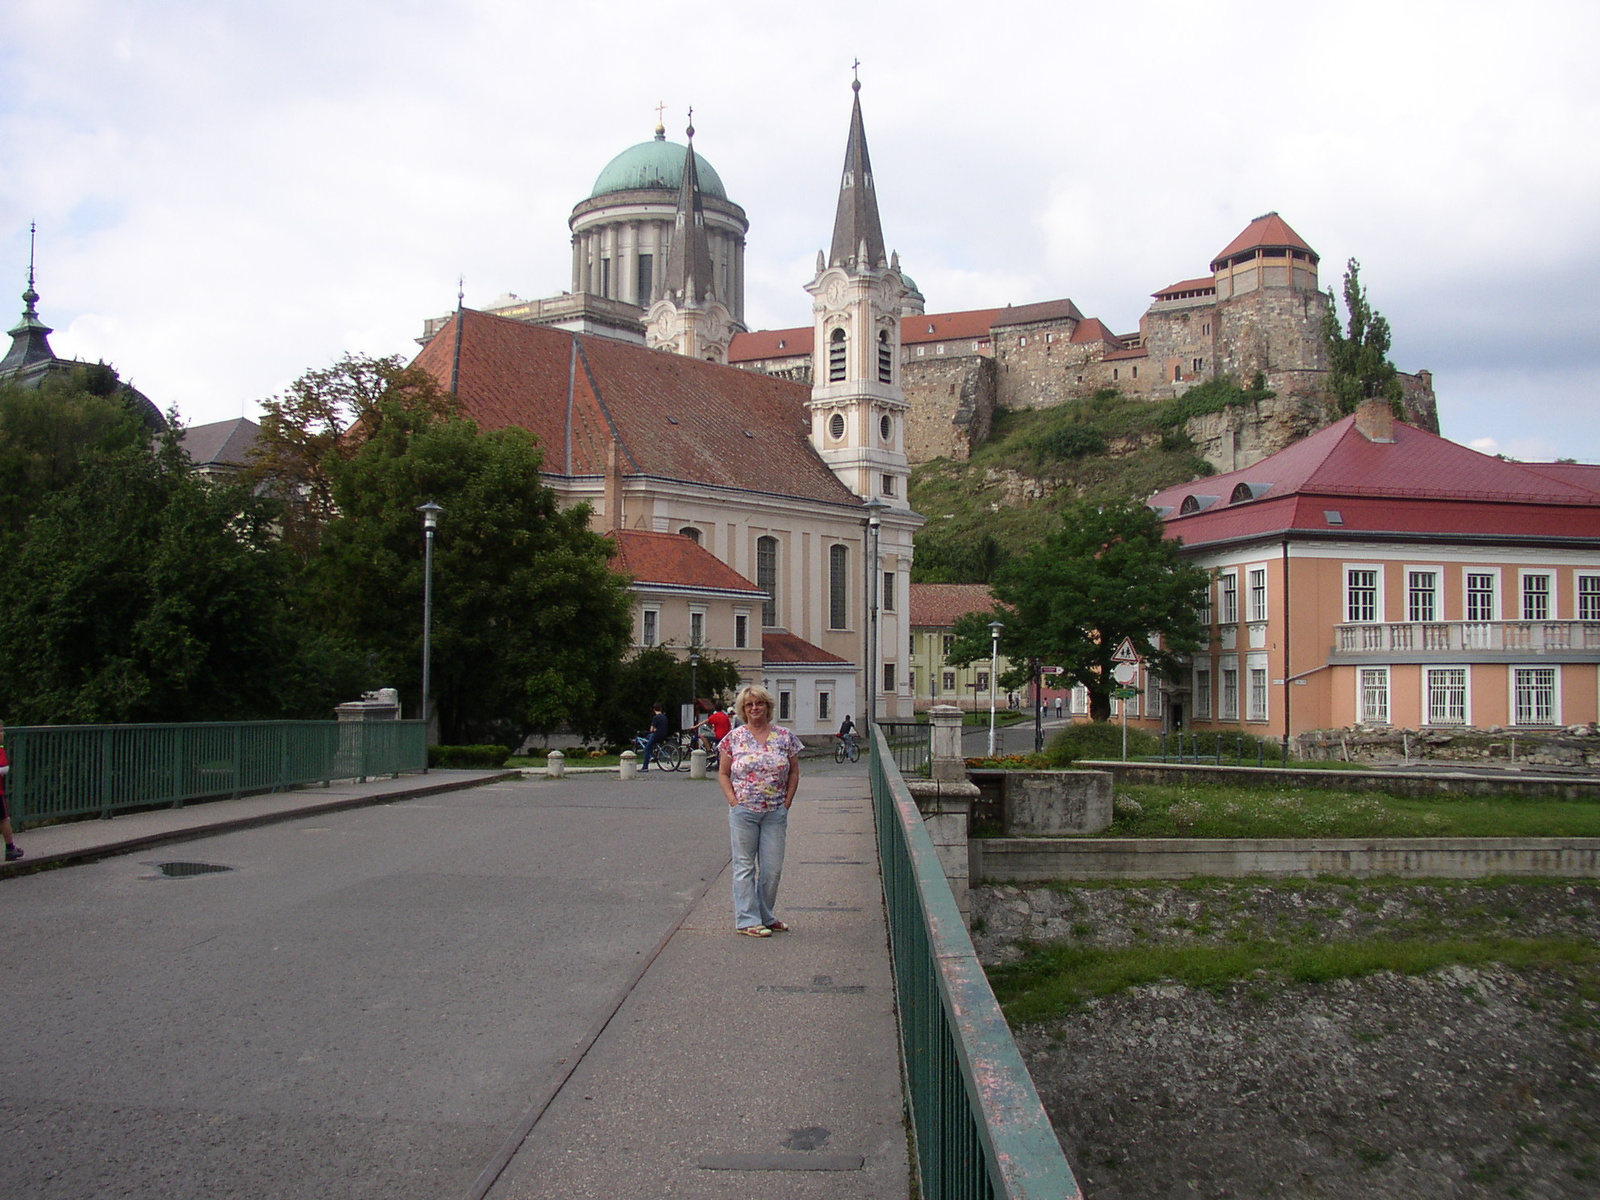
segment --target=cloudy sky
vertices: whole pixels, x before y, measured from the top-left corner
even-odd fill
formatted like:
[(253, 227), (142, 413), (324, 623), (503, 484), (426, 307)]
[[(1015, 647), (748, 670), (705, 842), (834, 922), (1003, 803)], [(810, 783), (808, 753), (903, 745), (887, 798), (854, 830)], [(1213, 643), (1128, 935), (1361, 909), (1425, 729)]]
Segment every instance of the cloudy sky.
[(1600, 69), (1600, 6), (1588, 1), (1477, 2), (972, 3), (756, 5), (567, 4), (496, 0), (0, 0), (0, 296), (23, 290), (30, 219), (39, 221), (38, 289), (58, 354), (107, 360), (155, 400), (195, 424), (247, 414), (301, 372), (350, 352), (412, 354), (424, 318), (450, 310), (462, 275), (468, 305), (555, 294), (570, 284), (567, 218), (611, 156), (651, 135), (659, 100), (675, 141), (693, 104), (698, 146), (749, 215), (747, 315), (755, 328), (808, 323), (804, 283), (830, 231), (849, 108), (850, 60), (862, 59), (863, 100), (887, 238), (936, 311), (1069, 297), (1119, 331), (1131, 331), (1156, 288), (1197, 273), (1251, 218), (1274, 208), (1322, 255), (1322, 284), (1337, 287), (1346, 258), (1359, 257), (1372, 302), (1393, 324), (1396, 365), (1433, 370), (1446, 435), (1520, 457), (1600, 457)]

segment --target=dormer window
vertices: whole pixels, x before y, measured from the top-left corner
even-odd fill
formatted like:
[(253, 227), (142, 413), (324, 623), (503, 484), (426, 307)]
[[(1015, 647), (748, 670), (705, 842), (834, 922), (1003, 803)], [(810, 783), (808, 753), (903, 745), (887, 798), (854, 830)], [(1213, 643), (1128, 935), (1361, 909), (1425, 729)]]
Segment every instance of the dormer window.
[(841, 382), (846, 380), (847, 358), (846, 333), (842, 328), (835, 328), (830, 336), (828, 362), (828, 382)]

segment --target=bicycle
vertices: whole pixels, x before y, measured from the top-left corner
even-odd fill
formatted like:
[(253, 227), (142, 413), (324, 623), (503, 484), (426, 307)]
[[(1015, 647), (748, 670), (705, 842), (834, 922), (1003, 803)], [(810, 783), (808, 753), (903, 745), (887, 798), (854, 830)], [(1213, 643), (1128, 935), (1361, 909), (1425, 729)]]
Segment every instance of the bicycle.
[[(653, 761), (661, 771), (676, 771), (680, 768), (683, 758), (682, 748), (675, 739), (667, 738), (658, 743), (649, 761)], [(648, 735), (637, 735), (633, 740), (633, 748), (643, 757), (649, 742)], [(645, 762), (646, 769), (650, 762)]]
[(858, 762), (860, 751), (856, 737), (852, 734), (847, 736), (836, 735), (837, 740), (834, 751), (835, 762), (841, 764), (847, 760), (852, 763)]

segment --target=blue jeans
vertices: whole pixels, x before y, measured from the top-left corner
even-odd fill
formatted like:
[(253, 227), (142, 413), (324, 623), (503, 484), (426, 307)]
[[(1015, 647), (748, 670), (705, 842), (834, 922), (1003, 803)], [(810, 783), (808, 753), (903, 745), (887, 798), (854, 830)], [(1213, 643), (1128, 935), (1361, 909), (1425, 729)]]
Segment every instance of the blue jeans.
[(737, 927), (741, 929), (759, 925), (769, 925), (777, 919), (774, 907), (781, 877), (785, 847), (788, 810), (782, 807), (764, 812), (755, 812), (740, 806), (729, 806), (729, 823), (733, 868), (732, 892)]

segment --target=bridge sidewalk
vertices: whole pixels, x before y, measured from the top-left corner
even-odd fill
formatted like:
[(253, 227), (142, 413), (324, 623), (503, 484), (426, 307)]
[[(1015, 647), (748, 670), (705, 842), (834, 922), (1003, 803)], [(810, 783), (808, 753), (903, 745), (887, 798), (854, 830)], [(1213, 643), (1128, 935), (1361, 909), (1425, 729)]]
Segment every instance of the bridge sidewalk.
[(0, 867), (0, 878), (49, 866), (85, 861), (295, 818), (375, 804), (381, 804), (462, 789), (505, 778), (519, 778), (520, 772), (453, 770), (433, 770), (425, 774), (369, 780), (365, 782), (343, 781), (332, 785), (118, 815), (110, 820), (87, 819), (29, 828), (14, 835), (26, 857)]
[(724, 868), (667, 938), (624, 1000), (561, 1081), (533, 1107), (501, 1155), (510, 1159), (502, 1174), (479, 1181), (488, 1200), (722, 1198), (905, 1200), (910, 1190), (896, 1020), (869, 791), (865, 771), (807, 773), (792, 811), (778, 914), (794, 929), (763, 940), (733, 934), (730, 868)]

